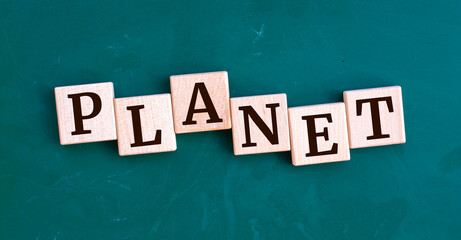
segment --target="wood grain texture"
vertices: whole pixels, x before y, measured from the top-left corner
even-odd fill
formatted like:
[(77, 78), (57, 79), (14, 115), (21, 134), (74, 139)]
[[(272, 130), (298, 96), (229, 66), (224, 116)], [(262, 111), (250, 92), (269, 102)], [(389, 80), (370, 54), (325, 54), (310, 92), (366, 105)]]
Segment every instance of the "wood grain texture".
[[(232, 131), (234, 150), (234, 154), (238, 155), (262, 153), (286, 151), (290, 151), (289, 129), (288, 125), (287, 102), (286, 94), (275, 94), (271, 95), (265, 95), (246, 97), (230, 98), (232, 122)], [(255, 123), (253, 118), (249, 117), (248, 123), (251, 142), (257, 145), (245, 147), (243, 145), (249, 142), (245, 139), (248, 137), (245, 131), (244, 111), (238, 109), (247, 106), (251, 106), (268, 127), (273, 134), (274, 132), (272, 117), (272, 111), (268, 106), (271, 104), (276, 104), (275, 111), (277, 131), (278, 132), (277, 136), (278, 143), (272, 144)]]
[[(170, 94), (158, 94), (160, 95), (155, 95), (121, 98), (114, 99), (119, 153), (121, 156), (130, 155), (174, 151), (176, 150), (176, 139), (174, 131), (172, 114), (171, 99)], [(158, 133), (157, 130), (161, 131), (160, 138), (161, 143), (152, 145), (132, 147), (132, 145), (135, 141), (133, 117), (133, 111), (126, 109), (132, 106), (140, 106), (141, 104), (143, 108), (139, 110), (139, 117), (141, 125), (142, 139), (144, 142), (152, 141), (156, 138)]]
[[(104, 83), (91, 84), (57, 87), (55, 89), (55, 96), (59, 130), (60, 143), (63, 145), (71, 144), (116, 140), (116, 135), (115, 120), (113, 103), (114, 95), (114, 88), (112, 82), (108, 82)], [(101, 108), (98, 114), (91, 118), (83, 120), (83, 125), (85, 130), (90, 130), (90, 133), (72, 135), (72, 132), (76, 130), (76, 127), (74, 117), (73, 100), (68, 96), (72, 94), (88, 93), (88, 92), (97, 94), (101, 100)], [(94, 109), (94, 103), (90, 97), (84, 96), (80, 97), (81, 107), (81, 112), (83, 116), (90, 115)]]
[[(328, 104), (314, 105), (288, 108), (291, 147), (292, 163), (297, 166), (333, 162), (350, 160), (350, 155), (345, 107), (345, 103), (332, 103)], [(309, 136), (308, 131), (317, 133), (312, 140)], [(310, 140), (317, 148), (314, 150), (310, 149)], [(317, 156), (305, 156), (309, 153)], [(307, 122), (307, 117), (313, 118)], [(332, 153), (326, 154), (329, 150)], [(336, 148), (336, 152), (331, 150)]]
[[(229, 102), (229, 94), (228, 75), (226, 71), (217, 72), (203, 73), (180, 75), (175, 75), (170, 77), (170, 82), (172, 98), (175, 133), (181, 133), (208, 131), (226, 129), (231, 129), (231, 122)], [(219, 118), (223, 121), (217, 122), (207, 122), (210, 118), (209, 114), (206, 112), (197, 113), (193, 114), (193, 120), (197, 123), (188, 125), (184, 124), (187, 117), (193, 96), (194, 88), (197, 83), (203, 83)], [(206, 108), (203, 96), (200, 91), (196, 96), (195, 109), (202, 109)]]
[[(386, 87), (348, 91), (344, 91), (344, 101), (346, 105), (346, 111), (348, 122), (350, 148), (358, 148), (387, 145), (405, 143), (406, 139), (405, 134), (404, 117), (401, 86)], [(378, 99), (379, 103), (375, 104), (374, 108), (369, 99)], [(375, 138), (372, 136), (378, 136), (379, 131), (383, 137)], [(378, 114), (373, 114), (372, 108), (375, 109)], [(377, 130), (375, 126), (380, 126), (380, 131)]]

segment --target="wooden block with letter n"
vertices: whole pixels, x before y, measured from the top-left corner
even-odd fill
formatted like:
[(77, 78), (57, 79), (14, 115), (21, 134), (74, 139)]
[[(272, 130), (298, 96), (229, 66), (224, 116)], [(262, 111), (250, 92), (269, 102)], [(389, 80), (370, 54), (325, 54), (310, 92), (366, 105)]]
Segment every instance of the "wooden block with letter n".
[(231, 106), (232, 125), (232, 129), (234, 149), (234, 154), (238, 155), (273, 152), (290, 151), (289, 129), (288, 125), (287, 102), (286, 94), (275, 94), (273, 95), (266, 95), (246, 97), (231, 98), (230, 102)]
[(359, 148), (386, 145), (406, 143), (405, 135), (404, 118), (401, 86), (394, 86), (392, 87), (387, 87), (348, 91), (344, 91), (344, 101), (346, 105), (346, 109), (349, 131), (349, 140), (351, 148)]
[(171, 101), (170, 94), (153, 95), (123, 98), (114, 99), (117, 130), (119, 154), (120, 156), (172, 151), (176, 151), (176, 141), (173, 124)]
[(114, 88), (112, 82), (103, 83), (56, 87), (55, 92), (60, 141), (62, 145), (112, 140), (116, 140), (116, 134), (114, 110), (113, 104), (114, 94)]
[(207, 131), (226, 129), (231, 129), (231, 124), (229, 102), (229, 96), (228, 75), (226, 71), (216, 72), (192, 74), (170, 76), (170, 80), (172, 99), (174, 120), (175, 132), (180, 133)]
[(292, 162), (294, 166), (342, 161), (350, 160), (350, 153), (348, 141), (348, 136), (346, 116), (344, 103), (333, 103), (329, 104), (325, 104), (288, 108), (289, 117), (290, 135), (291, 144)]

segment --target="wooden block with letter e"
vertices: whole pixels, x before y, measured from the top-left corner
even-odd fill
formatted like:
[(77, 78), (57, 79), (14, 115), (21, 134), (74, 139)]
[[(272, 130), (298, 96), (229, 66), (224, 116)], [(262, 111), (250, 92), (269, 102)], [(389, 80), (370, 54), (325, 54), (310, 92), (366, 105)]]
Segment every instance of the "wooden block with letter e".
[(290, 151), (289, 129), (288, 125), (287, 102), (286, 94), (275, 94), (273, 95), (267, 95), (231, 98), (230, 102), (231, 106), (232, 125), (232, 129), (234, 149), (234, 154), (238, 155), (273, 152)]
[(112, 82), (103, 83), (79, 85), (59, 87), (55, 87), (55, 95), (58, 121), (60, 141), (62, 145), (112, 140), (116, 140), (116, 134), (114, 110), (113, 104), (114, 94), (114, 88)]
[(176, 151), (176, 141), (173, 124), (171, 101), (170, 94), (153, 95), (123, 98), (118, 98), (114, 100), (117, 129), (118, 143), (119, 153), (121, 156), (161, 152)]
[(344, 101), (346, 105), (346, 109), (349, 131), (349, 140), (351, 148), (359, 148), (386, 145), (406, 143), (405, 135), (404, 118), (401, 86), (394, 86), (392, 87), (387, 87), (348, 91), (344, 91)]
[(346, 116), (344, 103), (332, 103), (325, 104), (288, 108), (289, 119), (292, 160), (292, 164), (296, 166), (331, 162), (345, 161), (350, 159), (350, 153), (348, 141), (348, 136)]
[(172, 98), (175, 132), (180, 133), (218, 130), (231, 128), (231, 123), (229, 103), (229, 97), (228, 74), (224, 71), (219, 72), (201, 73), (196, 74), (176, 75), (170, 77), (170, 81)]

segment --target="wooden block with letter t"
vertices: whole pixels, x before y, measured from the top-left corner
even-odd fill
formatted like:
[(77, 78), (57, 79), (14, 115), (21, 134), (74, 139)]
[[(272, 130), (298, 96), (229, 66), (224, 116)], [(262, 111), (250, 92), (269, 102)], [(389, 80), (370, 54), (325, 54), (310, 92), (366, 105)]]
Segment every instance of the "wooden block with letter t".
[(183, 133), (227, 129), (231, 128), (231, 124), (229, 102), (229, 96), (228, 75), (226, 71), (216, 72), (192, 74), (170, 76), (170, 80), (172, 99), (175, 133)]
[(288, 108), (289, 117), (290, 135), (291, 144), (292, 162), (294, 166), (342, 161), (350, 160), (350, 153), (348, 141), (348, 136), (346, 116), (344, 103), (333, 103), (329, 104), (325, 104)]
[(272, 95), (266, 95), (246, 97), (230, 98), (232, 122), (232, 129), (234, 149), (234, 154), (238, 155), (273, 152), (290, 151), (290, 146), (287, 107), (287, 99), (285, 94), (276, 94)]
[(406, 140), (405, 135), (404, 118), (401, 86), (394, 86), (392, 87), (387, 87), (348, 91), (344, 91), (344, 101), (346, 105), (346, 109), (349, 131), (349, 140), (351, 148), (358, 148), (405, 143)]
[(117, 128), (118, 143), (119, 153), (121, 156), (161, 152), (176, 151), (176, 141), (173, 124), (171, 101), (170, 94), (153, 95), (123, 98), (114, 99)]
[(59, 87), (55, 87), (55, 95), (58, 121), (60, 141), (62, 145), (112, 140), (116, 140), (116, 134), (114, 110), (113, 104), (114, 94), (114, 88), (111, 82), (102, 83), (79, 85)]

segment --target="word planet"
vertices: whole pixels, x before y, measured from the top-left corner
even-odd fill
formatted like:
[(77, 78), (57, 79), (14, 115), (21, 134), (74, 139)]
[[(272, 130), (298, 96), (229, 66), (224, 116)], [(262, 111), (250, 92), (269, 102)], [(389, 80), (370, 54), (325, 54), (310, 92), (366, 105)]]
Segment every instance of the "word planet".
[(347, 91), (343, 92), (344, 102), (332, 103), (288, 108), (286, 94), (277, 94), (230, 98), (229, 93), (228, 72), (215, 72), (170, 76), (171, 93), (123, 98), (115, 98), (113, 82), (59, 87), (55, 87), (55, 93), (60, 141), (62, 145), (113, 140), (117, 140), (120, 156), (173, 151), (177, 150), (175, 134), (228, 129), (232, 129), (234, 155), (240, 155), (287, 151), (291, 151), (293, 165), (297, 166), (350, 160), (350, 149), (405, 143), (405, 133), (401, 87), (397, 86)]

